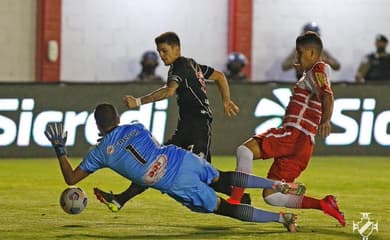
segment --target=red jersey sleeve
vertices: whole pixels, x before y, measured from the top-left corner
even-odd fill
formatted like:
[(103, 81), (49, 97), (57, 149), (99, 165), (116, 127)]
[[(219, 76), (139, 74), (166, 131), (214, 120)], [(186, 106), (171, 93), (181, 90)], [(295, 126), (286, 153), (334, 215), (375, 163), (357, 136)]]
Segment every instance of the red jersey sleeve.
[(323, 62), (319, 62), (313, 67), (312, 72), (312, 78), (315, 85), (320, 96), (321, 96), (325, 93), (327, 93), (333, 96), (333, 92), (331, 88), (330, 82), (328, 78), (329, 74), (329, 70), (327, 65)]

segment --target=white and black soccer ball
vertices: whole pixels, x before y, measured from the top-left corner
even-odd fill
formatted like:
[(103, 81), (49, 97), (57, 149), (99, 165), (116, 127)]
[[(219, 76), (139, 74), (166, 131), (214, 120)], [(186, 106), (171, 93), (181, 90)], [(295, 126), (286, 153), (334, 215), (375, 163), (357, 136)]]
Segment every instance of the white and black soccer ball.
[(78, 214), (80, 213), (86, 208), (88, 200), (86, 193), (80, 188), (75, 186), (70, 186), (63, 191), (60, 198), (60, 204), (62, 208), (66, 213), (71, 214)]

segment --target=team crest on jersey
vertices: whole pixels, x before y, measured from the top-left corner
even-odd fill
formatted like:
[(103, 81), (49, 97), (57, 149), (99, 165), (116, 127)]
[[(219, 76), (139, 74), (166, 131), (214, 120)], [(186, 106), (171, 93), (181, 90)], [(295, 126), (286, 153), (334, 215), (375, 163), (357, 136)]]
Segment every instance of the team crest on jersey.
[(315, 77), (320, 87), (326, 86), (328, 82), (327, 83), (327, 79), (325, 73), (321, 72), (315, 72)]
[(116, 151), (115, 150), (114, 146), (111, 145), (107, 147), (106, 150), (107, 154), (111, 155), (112, 154)]

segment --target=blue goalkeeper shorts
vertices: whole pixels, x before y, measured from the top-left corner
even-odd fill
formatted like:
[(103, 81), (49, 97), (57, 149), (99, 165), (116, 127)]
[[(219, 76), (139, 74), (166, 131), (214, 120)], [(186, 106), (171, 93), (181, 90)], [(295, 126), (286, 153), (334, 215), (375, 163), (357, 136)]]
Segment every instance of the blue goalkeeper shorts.
[(211, 213), (217, 208), (217, 195), (213, 188), (209, 186), (213, 179), (219, 176), (218, 170), (212, 166), (205, 160), (192, 153), (187, 153), (184, 157), (182, 165), (180, 168), (172, 186), (166, 193), (177, 201), (195, 212)]

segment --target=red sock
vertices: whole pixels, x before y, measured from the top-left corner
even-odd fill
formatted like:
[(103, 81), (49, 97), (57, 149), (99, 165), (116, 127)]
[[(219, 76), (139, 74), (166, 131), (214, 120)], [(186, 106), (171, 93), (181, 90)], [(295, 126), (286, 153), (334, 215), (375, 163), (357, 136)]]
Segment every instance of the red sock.
[(320, 200), (319, 199), (315, 199), (310, 197), (304, 196), (302, 202), (302, 207), (300, 208), (305, 209), (321, 209), (320, 202)]
[(231, 195), (229, 199), (227, 201), (230, 203), (235, 204), (239, 204), (241, 201), (241, 199), (244, 194), (245, 188), (237, 187), (232, 187)]

